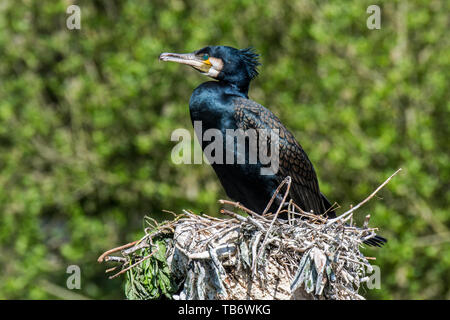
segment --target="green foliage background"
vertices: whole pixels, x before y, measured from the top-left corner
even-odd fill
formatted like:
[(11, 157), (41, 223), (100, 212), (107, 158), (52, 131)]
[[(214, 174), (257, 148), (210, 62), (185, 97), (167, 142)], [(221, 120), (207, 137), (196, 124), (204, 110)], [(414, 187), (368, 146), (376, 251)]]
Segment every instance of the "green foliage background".
[[(368, 298), (426, 299), (433, 298), (450, 299), (449, 167), (449, 77), (450, 71), (449, 2), (445, 0), (334, 1), (164, 0), (140, 1), (25, 1), (1, 0), (0, 12), (0, 298), (68, 298), (72, 292), (66, 289), (67, 265), (80, 265), (82, 289), (74, 292), (93, 299), (124, 299), (124, 278), (108, 280), (96, 259), (104, 250), (136, 239), (142, 235), (143, 216), (147, 214), (160, 220), (171, 216), (160, 211), (166, 209), (178, 212), (183, 208), (215, 214), (218, 210), (217, 200), (226, 197), (211, 168), (206, 165), (176, 165), (171, 162), (171, 132), (178, 127), (192, 131), (188, 110), (189, 97), (194, 88), (207, 79), (185, 66), (157, 62), (160, 52), (190, 52), (210, 44), (222, 44), (241, 48), (252, 46), (261, 54), (260, 76), (251, 84), (250, 97), (274, 111), (299, 140), (315, 165), (322, 191), (344, 209), (362, 200), (400, 166), (403, 170), (382, 192), (359, 212), (360, 216), (371, 213), (371, 225), (379, 227), (390, 242), (381, 250), (367, 249), (365, 254), (377, 257), (376, 263), (381, 269), (381, 289), (367, 291)], [(81, 30), (66, 29), (66, 8), (73, 2), (81, 7)], [(381, 30), (369, 30), (366, 26), (367, 6), (378, 3), (382, 11)]]

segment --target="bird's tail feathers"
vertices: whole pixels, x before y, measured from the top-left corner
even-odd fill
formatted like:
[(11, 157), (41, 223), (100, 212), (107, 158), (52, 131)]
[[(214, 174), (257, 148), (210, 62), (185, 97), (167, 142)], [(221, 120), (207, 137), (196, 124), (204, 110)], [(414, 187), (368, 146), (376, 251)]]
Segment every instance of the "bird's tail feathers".
[(332, 208), (332, 205), (328, 199), (321, 193), (321, 196), (324, 207), (325, 208), (324, 213), (328, 218), (335, 218), (336, 216), (335, 210), (330, 208)]
[(376, 236), (370, 239), (364, 241), (363, 243), (368, 244), (366, 245), (380, 247), (386, 243), (387, 243), (387, 239), (381, 236), (377, 235)]

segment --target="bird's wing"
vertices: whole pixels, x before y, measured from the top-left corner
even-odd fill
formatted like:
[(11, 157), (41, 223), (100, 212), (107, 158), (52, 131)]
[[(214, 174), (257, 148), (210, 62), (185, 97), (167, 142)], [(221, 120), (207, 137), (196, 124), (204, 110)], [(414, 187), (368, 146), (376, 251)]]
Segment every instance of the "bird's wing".
[(290, 195), (296, 204), (306, 211), (313, 210), (315, 214), (322, 214), (325, 210), (318, 184), (317, 178), (313, 166), (302, 148), (295, 138), (284, 126), (281, 122), (271, 111), (251, 100), (242, 98), (235, 98), (233, 101), (235, 109), (234, 115), (239, 129), (247, 130), (251, 128), (258, 129), (279, 130), (279, 170), (276, 175), (280, 183), (287, 176), (291, 176), (292, 180)]

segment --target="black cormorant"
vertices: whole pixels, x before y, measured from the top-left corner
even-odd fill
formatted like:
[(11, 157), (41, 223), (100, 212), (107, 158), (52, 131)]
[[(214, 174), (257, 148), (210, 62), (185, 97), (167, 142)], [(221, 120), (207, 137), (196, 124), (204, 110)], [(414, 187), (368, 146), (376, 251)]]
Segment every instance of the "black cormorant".
[[(158, 58), (163, 61), (170, 61), (188, 65), (202, 73), (218, 81), (211, 81), (203, 83), (194, 90), (189, 103), (190, 113), (192, 122), (201, 121), (201, 132), (196, 132), (197, 136), (202, 135), (207, 129), (219, 129), (223, 136), (223, 156), (226, 152), (226, 130), (230, 129), (235, 130), (263, 129), (270, 130), (278, 129), (279, 168), (275, 174), (261, 174), (262, 164), (260, 160), (252, 164), (246, 158), (245, 163), (240, 164), (236, 163), (226, 164), (225, 160), (220, 163), (212, 163), (213, 168), (226, 192), (229, 197), (257, 213), (262, 213), (280, 183), (289, 175), (292, 179), (289, 197), (305, 211), (320, 215), (325, 213), (329, 217), (335, 217), (335, 213), (329, 202), (320, 191), (316, 174), (313, 166), (301, 146), (275, 115), (265, 107), (249, 99), (248, 94), (250, 81), (258, 75), (258, 56), (252, 48), (238, 49), (226, 46), (209, 46), (191, 53), (184, 54), (172, 53), (162, 53)], [(368, 244), (376, 245), (385, 242), (384, 238), (378, 236), (369, 240)], [(207, 143), (200, 138), (204, 152)], [(237, 147), (233, 146), (232, 152), (237, 153)]]

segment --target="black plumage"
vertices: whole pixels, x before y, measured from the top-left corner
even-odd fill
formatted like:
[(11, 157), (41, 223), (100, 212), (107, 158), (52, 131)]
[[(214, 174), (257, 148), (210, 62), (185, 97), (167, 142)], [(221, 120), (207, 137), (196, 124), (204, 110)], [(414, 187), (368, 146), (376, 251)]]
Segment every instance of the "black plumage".
[[(271, 111), (264, 107), (249, 99), (241, 98), (233, 98), (234, 110), (234, 117), (237, 123), (237, 127), (245, 130), (252, 129), (278, 129), (279, 135), (279, 149), (280, 164), (278, 173), (273, 177), (278, 185), (283, 181), (286, 176), (291, 176), (292, 180), (290, 195), (294, 202), (300, 206), (304, 211), (312, 211), (317, 214), (321, 214), (325, 212), (327, 208), (320, 192), (316, 175), (314, 168), (303, 149), (291, 133), (284, 126), (281, 122)], [(256, 212), (262, 212), (261, 205)], [(266, 195), (265, 200), (268, 200)], [(330, 214), (334, 213), (331, 210)]]
[[(293, 135), (270, 110), (248, 98), (248, 91), (251, 80), (258, 75), (258, 56), (253, 49), (239, 49), (223, 46), (209, 46), (195, 52), (186, 54), (164, 53), (160, 55), (160, 60), (176, 62), (189, 65), (206, 75), (219, 81), (207, 81), (195, 89), (191, 97), (189, 105), (192, 122), (201, 121), (201, 132), (196, 132), (197, 136), (202, 136), (209, 129), (219, 129), (226, 141), (226, 132), (231, 129), (235, 130), (264, 129), (268, 132), (278, 129), (279, 163), (279, 169), (274, 174), (266, 175), (261, 174), (262, 162), (250, 163), (247, 157), (244, 163), (211, 163), (227, 194), (232, 199), (241, 203), (255, 212), (262, 213), (277, 188), (286, 176), (290, 176), (292, 180), (289, 197), (305, 211), (311, 211), (315, 214), (322, 214), (326, 213), (328, 217), (335, 217), (335, 213), (332, 209), (329, 201), (321, 194), (315, 170), (307, 155)], [(232, 148), (234, 155), (238, 154), (239, 143), (232, 146), (223, 143), (222, 154), (226, 154), (228, 148)], [(367, 244), (378, 245), (386, 240), (379, 237), (369, 240)], [(201, 140), (204, 151), (210, 141)], [(250, 150), (250, 146), (245, 146), (246, 152), (259, 152), (259, 150)], [(276, 201), (272, 209), (277, 206)]]

